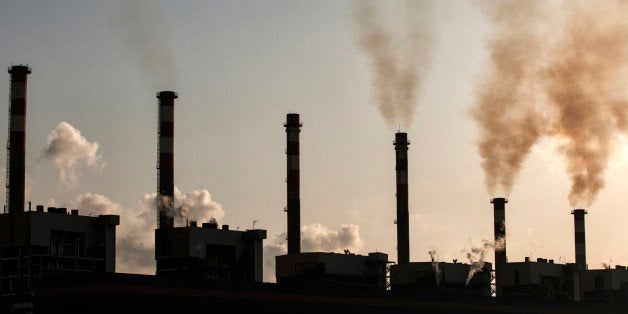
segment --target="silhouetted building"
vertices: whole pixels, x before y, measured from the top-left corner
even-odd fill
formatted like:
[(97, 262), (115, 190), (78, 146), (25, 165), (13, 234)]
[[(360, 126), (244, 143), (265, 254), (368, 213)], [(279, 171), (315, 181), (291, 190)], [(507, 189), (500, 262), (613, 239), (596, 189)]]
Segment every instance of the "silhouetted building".
[(312, 252), (289, 254), (276, 257), (276, 276), (278, 284), (305, 286), (339, 286), (382, 290), (386, 288), (386, 269), (388, 261), (388, 255), (384, 253), (369, 253), (368, 256), (354, 254), (347, 251), (346, 253), (320, 252)]
[(572, 266), (562, 264), (555, 264), (553, 260), (538, 258), (535, 262), (526, 257), (525, 262), (516, 262), (504, 264), (503, 267), (502, 277), (500, 281), (503, 297), (513, 298), (513, 297), (549, 300), (575, 300), (574, 285)]
[(66, 208), (59, 208), (49, 207), (46, 213), (44, 207), (39, 205), (36, 211), (30, 211), (15, 213), (0, 214), (0, 294), (5, 295), (18, 295), (29, 291), (33, 282), (42, 278), (53, 276), (66, 272), (115, 272), (115, 247), (116, 227), (119, 223), (119, 215), (101, 215), (96, 217), (79, 215), (77, 210), (73, 210), (69, 214)]
[(407, 293), (411, 294), (428, 293), (436, 293), (458, 295), (473, 295), (491, 297), (491, 280), (492, 264), (487, 262), (480, 268), (476, 269), (473, 274), (470, 274), (471, 268), (480, 266), (460, 263), (432, 262), (410, 262), (410, 263), (398, 265), (391, 265), (390, 270), (390, 285), (393, 292)]
[(263, 278), (263, 241), (267, 236), (266, 230), (254, 229), (244, 231), (230, 230), (228, 225), (223, 225), (221, 230), (215, 222), (204, 223), (199, 228), (194, 221), (187, 227), (180, 227), (168, 229), (157, 229), (155, 234), (157, 269), (155, 273), (159, 276), (193, 279), (203, 279), (238, 282), (261, 282)]
[(624, 303), (628, 302), (628, 270), (626, 266), (616, 265), (614, 269), (609, 268), (603, 269), (588, 270), (583, 273), (581, 288), (584, 296), (584, 300), (591, 301), (617, 303)]

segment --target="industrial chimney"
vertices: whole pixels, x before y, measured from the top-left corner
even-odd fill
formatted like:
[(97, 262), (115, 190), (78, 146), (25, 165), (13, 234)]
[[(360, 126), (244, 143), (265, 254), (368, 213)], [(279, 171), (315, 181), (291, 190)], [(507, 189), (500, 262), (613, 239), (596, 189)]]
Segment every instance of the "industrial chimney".
[(27, 75), (31, 73), (31, 68), (24, 65), (11, 66), (8, 71), (11, 75), (9, 118), (9, 138), (7, 148), (7, 201), (9, 213), (16, 213), (24, 211), (25, 197), (25, 140), (26, 118), (26, 105)]
[(396, 223), (397, 225), (397, 233), (398, 255), (397, 264), (404, 264), (409, 263), (409, 223), (408, 200), (408, 145), (410, 144), (407, 139), (407, 133), (399, 132), (395, 134), (396, 166), (396, 183), (397, 215)]
[(174, 152), (174, 99), (178, 98), (177, 92), (171, 91), (160, 91), (156, 96), (159, 100), (159, 119), (158, 142), (158, 189), (157, 193), (158, 225), (158, 229), (169, 229), (174, 227)]
[(493, 198), (491, 201), (494, 211), (494, 230), (495, 252), (495, 260), (496, 296), (501, 296), (501, 271), (507, 262), (506, 245), (506, 240), (505, 209), (505, 205), (509, 201), (505, 198)]
[(587, 268), (586, 261), (586, 256), (585, 233), (585, 216), (588, 212), (584, 209), (576, 209), (571, 212), (574, 217), (574, 225), (575, 247), (575, 256), (576, 266), (578, 270), (584, 270)]
[(287, 225), (288, 234), (287, 238), (288, 244), (288, 254), (300, 253), (300, 176), (299, 141), (300, 129), (302, 125), (299, 120), (299, 114), (289, 113), (286, 117), (286, 121), (285, 125), (287, 136), (287, 147), (286, 151), (287, 159), (287, 217), (288, 227)]

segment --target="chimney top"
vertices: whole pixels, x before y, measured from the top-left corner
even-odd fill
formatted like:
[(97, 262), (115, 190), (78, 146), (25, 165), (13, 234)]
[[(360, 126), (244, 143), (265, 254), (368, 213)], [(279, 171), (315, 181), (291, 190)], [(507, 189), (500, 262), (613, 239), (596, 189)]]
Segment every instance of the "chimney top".
[(508, 203), (508, 199), (507, 198), (503, 198), (499, 197), (501, 198), (494, 198), (489, 201), (492, 203)]
[(31, 68), (27, 65), (13, 65), (15, 66), (11, 66), (8, 70), (8, 73), (13, 74), (14, 72), (19, 73), (17, 72), (22, 72), (27, 74), (31, 74)]
[(157, 93), (156, 98), (168, 98), (177, 99), (178, 97), (178, 96), (177, 92), (173, 91), (162, 91)]
[(399, 132), (395, 133), (395, 140), (394, 145), (397, 146), (401, 145), (402, 146), (406, 146), (410, 144), (407, 139), (407, 133), (403, 132)]
[(572, 215), (581, 214), (588, 214), (587, 210), (585, 209), (574, 209), (571, 213)]
[(283, 125), (286, 127), (301, 127), (302, 125), (299, 120), (299, 114), (295, 113), (290, 113), (286, 115), (286, 123)]

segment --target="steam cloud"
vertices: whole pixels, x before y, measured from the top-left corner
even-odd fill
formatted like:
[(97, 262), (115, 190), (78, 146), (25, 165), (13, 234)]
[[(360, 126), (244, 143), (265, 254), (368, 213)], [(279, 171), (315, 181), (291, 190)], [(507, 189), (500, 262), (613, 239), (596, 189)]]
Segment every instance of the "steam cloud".
[(628, 130), (628, 98), (623, 87), (627, 71), (628, 33), (628, 4), (619, 0), (605, 1), (604, 5), (583, 1), (567, 1), (548, 18), (549, 6), (545, 1), (491, 1), (483, 8), (496, 27), (494, 36), (488, 44), (491, 60), (484, 82), (478, 86), (477, 101), (471, 115), (479, 124), (481, 138), (478, 145), (484, 171), (487, 190), (493, 195), (499, 191), (509, 195), (515, 179), (532, 146), (545, 134), (557, 140), (560, 153), (565, 156), (566, 170), (572, 181), (569, 199), (572, 206), (589, 206), (604, 186), (607, 165), (617, 143), (619, 134)]
[[(113, 214), (121, 216), (119, 225), (117, 229), (116, 248), (116, 268), (118, 272), (153, 274), (155, 270), (154, 255), (154, 230), (156, 226), (156, 194), (146, 194), (138, 204), (138, 208), (126, 209), (102, 195), (89, 193), (85, 193), (74, 199), (70, 204), (74, 208), (78, 208), (82, 214), (93, 215)], [(185, 206), (178, 206), (175, 211), (177, 223), (184, 224), (186, 218), (203, 222), (213, 219), (222, 219), (225, 213), (220, 204), (211, 200), (211, 196), (208, 191), (203, 189), (184, 194), (175, 188), (176, 201), (181, 202)]]
[[(359, 226), (352, 224), (341, 224), (340, 228), (337, 232), (319, 224), (313, 224), (311, 225), (305, 225), (301, 227), (302, 251), (307, 252), (339, 252), (347, 249), (352, 252), (357, 252), (363, 247), (364, 243), (359, 234)], [(280, 255), (287, 254), (286, 236), (285, 232), (274, 237), (270, 243), (264, 245), (264, 282), (275, 282), (275, 256)]]
[(167, 43), (171, 42), (171, 37), (168, 31), (166, 10), (160, 6), (157, 1), (145, 0), (135, 0), (133, 1), (122, 1), (113, 8), (110, 23), (111, 27), (119, 36), (124, 47), (137, 61), (138, 67), (144, 77), (144, 81), (149, 83), (151, 90), (169, 90), (177, 86), (178, 72), (171, 50)]
[[(383, 11), (383, 6), (371, 0), (355, 1), (354, 12), (358, 35), (357, 43), (370, 60), (374, 71), (372, 84), (374, 89), (374, 97), (379, 109), (380, 113), (390, 125), (402, 124), (406, 129), (412, 122), (416, 108), (417, 94), (429, 70), (434, 40), (430, 26), (430, 19), (432, 8), (432, 1), (404, 1), (404, 8), (394, 8), (394, 15), (399, 15), (403, 12), (406, 16), (396, 16), (389, 21), (378, 14)], [(402, 25), (394, 25), (392, 19)]]
[(62, 121), (48, 136), (47, 146), (44, 151), (40, 159), (50, 161), (59, 169), (61, 182), (69, 186), (73, 186), (77, 184), (79, 175), (80, 174), (78, 169), (80, 164), (85, 164), (86, 166), (99, 168), (103, 167), (102, 156), (98, 154), (99, 143), (93, 142), (89, 143), (81, 133), (81, 132), (68, 123)]
[(504, 250), (505, 244), (505, 238), (500, 238), (494, 242), (486, 239), (482, 239), (481, 245), (477, 246), (472, 246), (469, 250), (465, 250), (466, 252), (466, 257), (468, 260), (470, 265), (470, 269), (466, 281), (466, 285), (468, 285), (470, 281), (476, 273), (482, 271), (485, 264), (485, 259), (486, 252), (492, 249), (496, 251)]
[(441, 286), (439, 284), (440, 277), (439, 260), (436, 249), (432, 248), (428, 252), (430, 256), (433, 269), (434, 269), (435, 277), (436, 282), (437, 286)]

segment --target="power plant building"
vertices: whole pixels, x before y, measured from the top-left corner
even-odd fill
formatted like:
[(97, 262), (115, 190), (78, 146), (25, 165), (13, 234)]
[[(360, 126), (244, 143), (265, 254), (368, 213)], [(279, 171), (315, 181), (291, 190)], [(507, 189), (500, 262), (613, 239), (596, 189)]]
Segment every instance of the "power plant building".
[(174, 227), (175, 206), (174, 185), (174, 100), (178, 98), (178, 94), (173, 91), (162, 91), (157, 93), (159, 117), (158, 138), (157, 145), (158, 149), (157, 174), (157, 218), (158, 226), (155, 232), (155, 247), (156, 275), (162, 277), (239, 282), (261, 282), (263, 278), (263, 240), (267, 237), (266, 230), (256, 229), (243, 231), (229, 230), (229, 225), (223, 225), (220, 230), (216, 221), (203, 222), (199, 227), (196, 221), (191, 221), (187, 227)]
[(304, 252), (279, 256), (276, 259), (276, 275), (278, 284), (308, 286), (336, 286), (366, 288), (381, 290), (386, 289), (386, 269), (388, 261), (388, 255), (384, 253), (370, 253), (366, 256), (349, 253)]
[(220, 230), (215, 222), (203, 223), (200, 227), (193, 221), (190, 226), (173, 228), (168, 230), (166, 238), (156, 238), (156, 247), (161, 248), (157, 254), (162, 257), (157, 260), (157, 269), (155, 273), (159, 276), (192, 279), (201, 279), (236, 282), (261, 282), (263, 278), (263, 251), (262, 240), (267, 238), (266, 230), (252, 229), (244, 231), (230, 230), (228, 225), (223, 225)]
[[(470, 295), (491, 297), (492, 263), (485, 262), (483, 266), (458, 263), (436, 262), (411, 262), (408, 263), (390, 266), (390, 287), (393, 292), (413, 294), (437, 293), (455, 295)], [(470, 276), (470, 272), (474, 267), (478, 267), (474, 273)]]
[(49, 277), (71, 272), (81, 273), (110, 272), (115, 272), (115, 249), (116, 227), (119, 223), (119, 216), (115, 215), (83, 216), (79, 215), (78, 210), (68, 212), (66, 208), (59, 208), (49, 207), (45, 212), (43, 206), (39, 205), (36, 211), (0, 214), (0, 294), (5, 295), (19, 295), (30, 291), (35, 281)]

